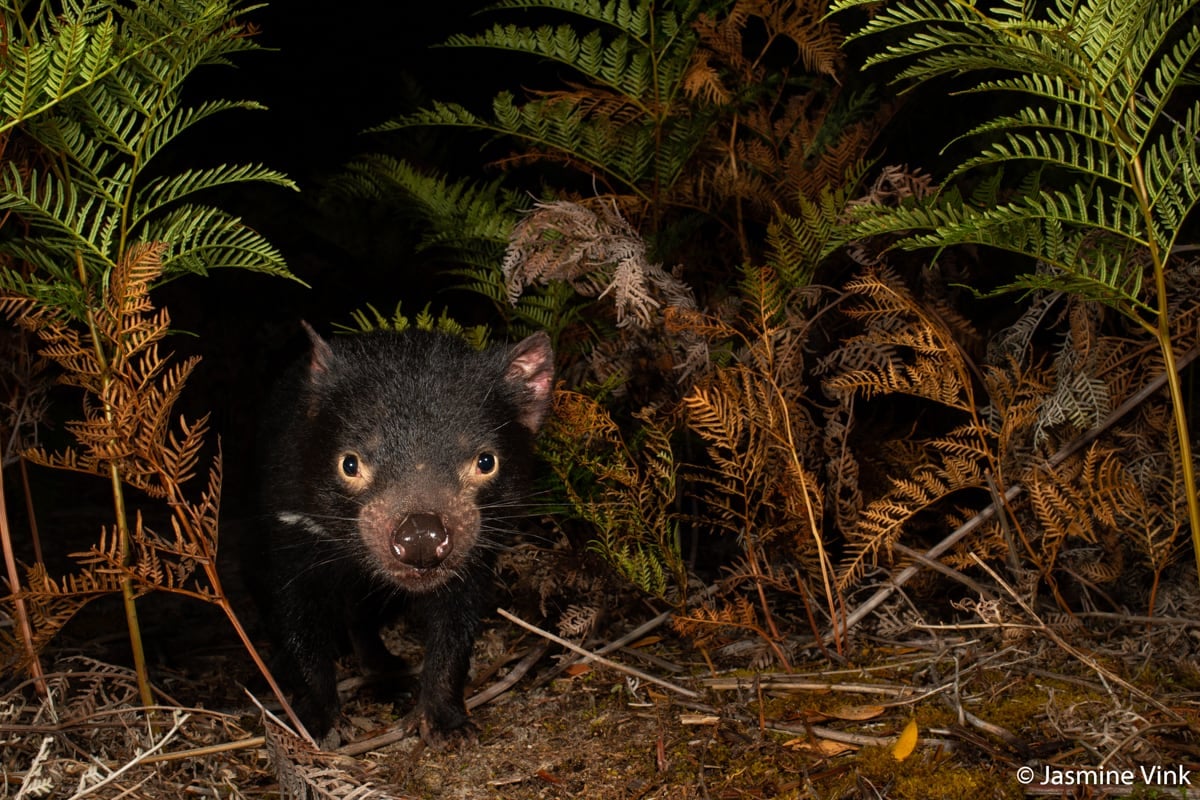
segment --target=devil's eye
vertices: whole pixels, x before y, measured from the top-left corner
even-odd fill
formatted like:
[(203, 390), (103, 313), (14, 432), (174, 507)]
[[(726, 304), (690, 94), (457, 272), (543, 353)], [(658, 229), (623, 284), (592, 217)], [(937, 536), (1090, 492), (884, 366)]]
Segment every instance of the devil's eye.
[(360, 471), (359, 459), (357, 455), (352, 453), (344, 454), (341, 460), (341, 468), (344, 475), (351, 478), (358, 476)]
[(479, 453), (477, 458), (476, 465), (477, 472), (482, 475), (488, 475), (492, 473), (496, 470), (498, 462), (497, 457), (493, 454), (489, 452)]

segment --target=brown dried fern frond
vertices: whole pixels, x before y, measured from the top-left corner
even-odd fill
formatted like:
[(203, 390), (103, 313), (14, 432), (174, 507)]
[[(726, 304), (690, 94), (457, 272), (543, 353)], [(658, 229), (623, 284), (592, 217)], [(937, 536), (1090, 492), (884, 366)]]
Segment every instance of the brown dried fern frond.
[(1049, 575), (1061, 551), (1073, 540), (1093, 543), (1097, 541), (1097, 528), (1087, 498), (1077, 478), (1083, 469), (1083, 459), (1075, 458), (1067, 461), (1053, 470), (1037, 470), (1025, 479), (1031, 505), (1038, 523), (1039, 535), (1031, 544), (1027, 556), (1043, 575)]
[[(803, 359), (809, 324), (801, 318), (797, 293), (787, 290), (771, 269), (748, 270), (742, 286), (745, 303), (738, 325), (701, 318), (698, 322), (707, 331), (735, 334), (734, 362), (714, 369), (682, 399), (683, 420), (705, 445), (706, 463), (689, 475), (696, 485), (701, 510), (693, 524), (734, 535), (741, 546), (746, 568), (729, 577), (730, 591), (744, 583), (757, 593), (763, 634), (783, 664), (786, 660), (776, 646), (779, 637), (765, 590), (781, 590), (807, 597), (823, 594), (831, 618), (842, 605), (832, 585), (832, 568), (823, 538), (825, 494), (817, 476), (819, 433), (808, 404)], [(771, 577), (774, 565), (796, 567), (797, 581), (783, 587)], [(808, 588), (809, 581), (822, 584), (820, 593)]]
[(755, 18), (763, 26), (766, 39), (760, 49), (764, 53), (778, 40), (787, 39), (795, 46), (805, 70), (836, 78), (840, 77), (845, 58), (840, 46), (844, 37), (838, 27), (826, 17), (827, 4), (818, 0), (801, 0), (797, 2), (782, 2), (778, 0), (736, 0), (719, 19), (703, 13), (695, 24), (703, 47), (732, 66), (743, 81), (760, 80), (762, 68), (759, 61), (747, 57), (745, 47), (748, 23)]
[(764, 633), (754, 606), (745, 596), (737, 596), (731, 601), (720, 606), (700, 605), (672, 617), (672, 625), (680, 634), (690, 639), (701, 647), (711, 647), (723, 638), (735, 636), (743, 632)]
[(723, 105), (729, 103), (733, 97), (731, 90), (723, 83), (721, 71), (712, 63), (714, 54), (706, 51), (698, 51), (686, 70), (682, 83), (682, 88), (688, 97), (700, 100), (709, 105)]
[(155, 309), (148, 293), (161, 274), (165, 244), (134, 245), (111, 273), (103, 295), (88, 305), (92, 310), (82, 326), (48, 306), (28, 307), (18, 322), (44, 342), (41, 354), (62, 369), (61, 382), (83, 390), (82, 419), (66, 423), (77, 444), (55, 453), (36, 447), (25, 454), (36, 463), (111, 479), (114, 475), (149, 498), (167, 500), (170, 534), (160, 534), (146, 522), (140, 510), (127, 505), (122, 491), (114, 486), (114, 507), (118, 517), (112, 526), (102, 528), (98, 545), (76, 556), (81, 570), (57, 583), (31, 572), (29, 587), (17, 593), (35, 608), (36, 639), (43, 644), (83, 605), (99, 596), (121, 590), (121, 581), (128, 581), (134, 596), (155, 590), (174, 591), (212, 601), (223, 601), (215, 573), (217, 522), (221, 471), (218, 458), (207, 470), (208, 482), (197, 500), (189, 497), (185, 487), (198, 473), (207, 435), (207, 416), (191, 422), (181, 417), (173, 423), (174, 408), (197, 361), (193, 358), (174, 363), (158, 349), (170, 328), (168, 312)]
[[(57, 580), (50, 577), (42, 564), (26, 567), (26, 585), (9, 597), (18, 597), (24, 601), (32, 630), (34, 650), (40, 652), (61, 628), (91, 601), (120, 591), (120, 576), (112, 572), (86, 570), (79, 573), (66, 575)], [(11, 628), (6, 628), (0, 638), (0, 662), (14, 672), (23, 667), (25, 655), (23, 645), (17, 641), (15, 633)]]
[(853, 296), (853, 302), (844, 309), (844, 313), (864, 326), (864, 332), (851, 337), (823, 361), (820, 370), (831, 374), (824, 384), (834, 397), (853, 395), (868, 397), (900, 393), (926, 398), (951, 408), (973, 414), (977, 411), (970, 372), (963, 351), (945, 321), (921, 305), (890, 270), (881, 267), (868, 270), (861, 276), (847, 283), (845, 290)]
[(1147, 605), (1150, 613), (1154, 613), (1159, 582), (1163, 572), (1187, 551), (1186, 500), (1183, 472), (1170, 413), (1165, 403), (1159, 401), (1143, 406), (1131, 425), (1123, 446), (1117, 453), (1122, 474), (1110, 480), (1118, 530), (1130, 532), (1128, 539), (1137, 558), (1152, 571), (1153, 580)]
[[(861, 578), (884, 555), (890, 560), (892, 547), (918, 515), (952, 514), (951, 497), (964, 491), (986, 489), (990, 475), (1000, 477), (995, 424), (997, 415), (989, 415), (977, 405), (972, 369), (958, 340), (965, 323), (947, 318), (916, 300), (891, 271), (876, 266), (846, 285), (850, 298), (844, 313), (865, 328), (822, 361), (819, 369), (826, 374), (825, 387), (842, 407), (826, 419), (840, 450), (846, 450), (854, 400), (904, 394), (927, 400), (954, 414), (947, 422), (953, 425), (946, 433), (918, 442), (896, 442), (883, 492), (865, 503), (859, 494), (839, 487), (840, 516), (849, 552), (839, 571), (838, 586), (843, 589)], [(835, 452), (843, 469), (857, 470), (857, 461)]]
[[(891, 111), (888, 104), (862, 105), (842, 90), (845, 67), (842, 32), (827, 16), (827, 4), (821, 0), (737, 0), (716, 12), (701, 13), (694, 26), (699, 40), (683, 80), (684, 95), (715, 120), (702, 152), (708, 154), (689, 166), (671, 188), (670, 202), (676, 205), (704, 210), (732, 229), (746, 263), (761, 262), (761, 255), (753, 249), (747, 224), (770, 225), (779, 214), (800, 214), (802, 202), (818, 203), (824, 193), (835, 191), (860, 174), (852, 167), (863, 160)], [(791, 89), (802, 79), (806, 88), (798, 91)]]

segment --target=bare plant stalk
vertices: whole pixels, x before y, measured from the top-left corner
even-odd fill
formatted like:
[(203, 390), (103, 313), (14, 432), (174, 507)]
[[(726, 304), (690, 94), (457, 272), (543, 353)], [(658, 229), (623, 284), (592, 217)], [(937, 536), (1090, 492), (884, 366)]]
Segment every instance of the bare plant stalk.
[(1164, 299), (1160, 302), (1159, 331), (1158, 339), (1163, 355), (1177, 436), (1192, 542), (1198, 577), (1200, 579), (1200, 497), (1197, 492), (1196, 478), (1190, 442), (1185, 400), (1173, 350)]
[[(131, 574), (126, 569), (121, 576), (122, 597), (141, 703), (147, 708), (154, 704), (136, 606), (137, 594)], [(123, 489), (123, 479), (119, 465), (113, 460), (109, 465), (109, 475), (114, 507), (114, 521), (119, 539), (122, 566), (128, 567), (132, 556), (131, 537)], [(96, 324), (94, 309), (89, 307), (87, 314), (87, 322), (94, 353), (102, 371), (101, 400), (103, 404), (106, 421), (112, 423), (115, 415), (109, 399), (112, 381), (110, 360)], [(80, 252), (76, 251), (77, 268), (81, 285), (86, 290), (89, 278)]]
[(20, 594), (20, 582), (8, 522), (3, 483), (3, 470), (0, 468), (0, 544), (2, 544), (7, 575), (18, 627), (28, 660), (30, 676), (39, 695), (44, 696), (48, 694), (38, 654), (33, 643), (32, 629), (29, 621), (24, 599)]
[(33, 501), (26, 458), (22, 455), (17, 458), (22, 480), (23, 493), (25, 501), (34, 555), (34, 562), (39, 565), (44, 563), (36, 512)]
[(1149, 235), (1147, 239), (1153, 264), (1157, 304), (1156, 323), (1153, 327), (1140, 320), (1156, 340), (1162, 352), (1176, 431), (1194, 555), (1200, 580), (1200, 497), (1197, 492), (1196, 478), (1190, 443), (1186, 406), (1172, 343), (1166, 275), (1166, 262), (1171, 253), (1161, 251), (1153, 234), (1153, 217), (1150, 198), (1139, 154), (1131, 160), (1133, 184)]
[(247, 652), (266, 681), (289, 720), (299, 734), (315, 747), (315, 741), (301, 721), (288, 701), (285, 695), (240, 622), (222, 587), (216, 565), (215, 553), (214, 557), (203, 559), (203, 566), (215, 596), (213, 601), (225, 614)]

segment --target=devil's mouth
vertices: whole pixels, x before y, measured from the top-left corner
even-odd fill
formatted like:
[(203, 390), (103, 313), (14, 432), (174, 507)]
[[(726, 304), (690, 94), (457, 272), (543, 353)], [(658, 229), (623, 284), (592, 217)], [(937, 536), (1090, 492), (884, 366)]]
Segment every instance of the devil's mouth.
[(417, 591), (426, 591), (435, 589), (448, 582), (457, 573), (456, 564), (445, 561), (434, 566), (425, 568), (415, 567), (401, 562), (394, 557), (386, 567), (386, 571), (391, 580), (406, 589)]

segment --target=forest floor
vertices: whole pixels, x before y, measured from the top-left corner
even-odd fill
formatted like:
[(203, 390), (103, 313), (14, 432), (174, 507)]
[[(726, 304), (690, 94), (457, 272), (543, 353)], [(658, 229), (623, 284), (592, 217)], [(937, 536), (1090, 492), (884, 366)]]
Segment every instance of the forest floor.
[[(1194, 585), (1163, 589), (1193, 599), (1176, 614), (1147, 619), (1121, 614), (1066, 615), (1028, 609), (1010, 599), (957, 603), (950, 623), (929, 611), (946, 601), (898, 592), (856, 628), (840, 654), (802, 641), (775, 643), (726, 631), (699, 646), (675, 635), (666, 617), (637, 598), (613, 599), (605, 620), (584, 641), (592, 653), (632, 632), (631, 640), (607, 653), (614, 665), (583, 661), (562, 646), (496, 615), (477, 648), (475, 692), (487, 692), (472, 712), (479, 739), (436, 751), (395, 732), (406, 709), (406, 697), (384, 697), (343, 670), (348, 745), (338, 752), (322, 753), (265, 719), (242, 686), (269, 697), (221, 616), (199, 603), (155, 595), (140, 600), (161, 707), (142, 713), (132, 672), (119, 664), (123, 641), (120, 605), (106, 600), (95, 603), (44, 653), (51, 699), (40, 699), (30, 682), (6, 684), (0, 698), (0, 798), (520, 798), (578, 799), (839, 798), (1200, 797), (1200, 625), (1194, 612)], [(402, 654), (414, 643), (399, 635), (388, 644)], [(918, 735), (912, 750), (901, 735)]]

